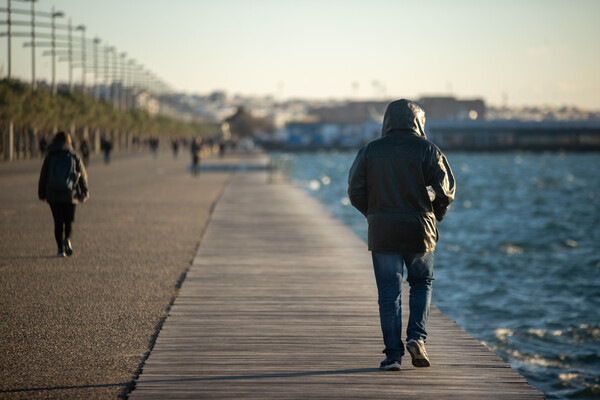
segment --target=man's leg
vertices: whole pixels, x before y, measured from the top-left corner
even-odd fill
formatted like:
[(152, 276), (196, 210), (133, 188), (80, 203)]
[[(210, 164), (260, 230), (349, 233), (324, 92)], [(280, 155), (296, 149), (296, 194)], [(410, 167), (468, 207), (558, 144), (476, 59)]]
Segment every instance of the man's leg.
[(401, 299), (402, 279), (403, 263), (401, 254), (372, 252), (372, 256), (376, 281), (378, 290), (378, 300), (381, 326), (385, 347), (384, 351), (388, 359), (396, 360), (400, 360), (405, 351), (402, 338)]
[(433, 252), (419, 254), (410, 254), (405, 257), (405, 261), (407, 268), (407, 280), (410, 285), (410, 290), (409, 303), (410, 311), (409, 320), (407, 328), (407, 340), (413, 339), (417, 340), (421, 339), (425, 340), (427, 336), (426, 327), (428, 319), (432, 289), (434, 257)]
[(407, 347), (412, 357), (412, 362), (414, 366), (421, 367), (428, 367), (430, 364), (424, 345), (427, 334), (426, 329), (429, 313), (432, 288), (434, 259), (433, 252), (407, 255), (405, 259), (408, 275), (407, 279), (410, 285), (409, 305), (410, 311), (407, 329)]

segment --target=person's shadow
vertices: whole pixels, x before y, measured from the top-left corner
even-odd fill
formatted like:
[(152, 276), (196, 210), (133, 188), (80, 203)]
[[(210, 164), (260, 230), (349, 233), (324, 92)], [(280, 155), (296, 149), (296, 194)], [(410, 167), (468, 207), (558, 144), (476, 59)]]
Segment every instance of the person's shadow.
[[(143, 383), (179, 383), (186, 382), (231, 381), (251, 380), (313, 376), (339, 375), (367, 373), (383, 373), (379, 368), (362, 368), (360, 369), (330, 370), (301, 372), (279, 373), (267, 373), (267, 374), (219, 376), (202, 378), (182, 378), (160, 379), (147, 380)], [(65, 386), (43, 387), (12, 389), (0, 389), (0, 394), (5, 393), (18, 393), (39, 392), (59, 390), (82, 389), (86, 389), (116, 387), (123, 387), (123, 393), (129, 393), (135, 386), (136, 381), (124, 382), (125, 383), (86, 385)]]
[(55, 255), (43, 254), (45, 255), (9, 255), (1, 256), (0, 259), (3, 260), (25, 260), (27, 259), (32, 260), (53, 259), (58, 259), (60, 258)]
[(280, 378), (287, 378), (313, 376), (338, 375), (352, 374), (382, 372), (379, 368), (361, 368), (359, 369), (331, 370), (299, 372), (281, 373), (272, 373), (249, 375), (216, 376), (215, 377), (197, 378), (179, 378), (163, 379), (147, 380), (143, 382), (146, 383), (190, 382), (213, 381), (226, 381), (267, 379)]

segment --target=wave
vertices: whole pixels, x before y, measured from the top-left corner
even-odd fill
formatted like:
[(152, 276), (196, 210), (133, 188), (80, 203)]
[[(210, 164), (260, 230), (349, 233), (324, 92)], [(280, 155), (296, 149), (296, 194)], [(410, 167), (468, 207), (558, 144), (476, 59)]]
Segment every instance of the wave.
[[(552, 154), (456, 154), (448, 154), (458, 185), (457, 198), (446, 218), (439, 227), (441, 239), (436, 254), (436, 277), (433, 302), (464, 329), (498, 354), (550, 398), (592, 398), (600, 396), (600, 315), (600, 280), (597, 244), (600, 240), (600, 196), (597, 188), (600, 184), (600, 157), (596, 154), (566, 154), (560, 157)], [(346, 193), (348, 171), (356, 153), (308, 153), (287, 155), (293, 180), (318, 199), (363, 239), (367, 240), (367, 226), (363, 216), (351, 207)]]

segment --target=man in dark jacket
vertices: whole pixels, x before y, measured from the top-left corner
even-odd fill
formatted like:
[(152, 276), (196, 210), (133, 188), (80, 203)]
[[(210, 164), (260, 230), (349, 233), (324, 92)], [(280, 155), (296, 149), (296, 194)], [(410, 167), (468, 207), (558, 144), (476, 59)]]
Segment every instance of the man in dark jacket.
[(401, 358), (406, 350), (402, 340), (401, 297), (403, 269), (405, 264), (410, 286), (409, 317), (406, 348), (411, 355), (413, 366), (427, 368), (430, 364), (424, 345), (427, 334), (426, 327), (429, 312), (433, 274), (433, 254), (438, 237), (436, 221), (441, 221), (454, 198), (455, 181), (446, 157), (425, 135), (425, 113), (416, 103), (403, 99), (389, 104), (384, 117), (381, 137), (365, 145), (358, 153), (349, 173), (348, 192), (351, 203), (368, 219), (368, 245), (372, 256), (378, 290), (380, 318), (386, 357), (379, 367), (385, 370), (399, 370)]
[(48, 154), (44, 160), (38, 185), (38, 195), (40, 200), (49, 204), (53, 215), (55, 237), (58, 248), (58, 257), (72, 256), (73, 252), (70, 240), (75, 213), (75, 208), (79, 201), (85, 202), (89, 196), (86, 170), (79, 156), (74, 152), (70, 134), (58, 131), (48, 149)]

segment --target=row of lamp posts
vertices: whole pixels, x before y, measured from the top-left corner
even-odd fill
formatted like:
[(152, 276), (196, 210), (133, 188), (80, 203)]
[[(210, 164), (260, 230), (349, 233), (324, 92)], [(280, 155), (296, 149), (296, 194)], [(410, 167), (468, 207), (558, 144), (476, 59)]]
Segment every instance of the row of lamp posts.
[[(12, 42), (14, 37), (22, 37), (31, 39), (23, 43), (23, 47), (31, 47), (31, 90), (37, 90), (36, 68), (36, 48), (51, 48), (43, 52), (43, 56), (51, 55), (52, 94), (56, 96), (57, 90), (56, 70), (57, 56), (59, 62), (68, 61), (68, 87), (70, 92), (74, 91), (73, 68), (81, 68), (81, 91), (87, 93), (86, 76), (91, 66), (94, 76), (93, 95), (96, 100), (100, 99), (100, 87), (104, 88), (103, 99), (108, 102), (112, 100), (114, 107), (123, 110), (134, 108), (132, 95), (134, 90), (146, 91), (155, 96), (166, 93), (170, 89), (167, 85), (133, 59), (127, 60), (127, 54), (123, 52), (119, 54), (114, 46), (109, 46), (107, 42), (102, 47), (100, 38), (86, 39), (86, 28), (83, 24), (73, 28), (70, 17), (67, 24), (56, 24), (56, 19), (65, 16), (63, 12), (55, 11), (53, 6), (51, 12), (35, 11), (36, 0), (7, 0), (7, 8), (0, 8), (0, 13), (5, 12), (8, 18), (0, 23), (7, 26), (6, 31), (0, 33), (0, 37), (6, 36), (8, 41), (7, 51), (8, 55), (7, 80), (13, 79), (12, 66)], [(10, 122), (9, 127), (6, 159), (13, 160), (13, 126)], [(11, 4), (15, 1), (31, 4), (30, 10), (14, 9)], [(14, 20), (14, 15), (30, 15), (30, 21)], [(89, 45), (93, 45), (93, 61), (90, 65), (87, 49)], [(76, 43), (73, 38), (73, 30), (81, 31), (81, 39)], [(30, 31), (13, 31), (13, 27), (30, 27)], [(50, 33), (36, 31), (36, 28), (50, 28)], [(50, 22), (39, 22), (36, 17), (49, 18)], [(99, 84), (101, 70), (103, 70), (104, 85)], [(67, 31), (67, 35), (57, 35), (56, 30)], [(77, 56), (81, 61), (75, 61), (73, 56)], [(42, 43), (41, 38), (51, 40)], [(104, 64), (102, 69), (100, 61)]]

